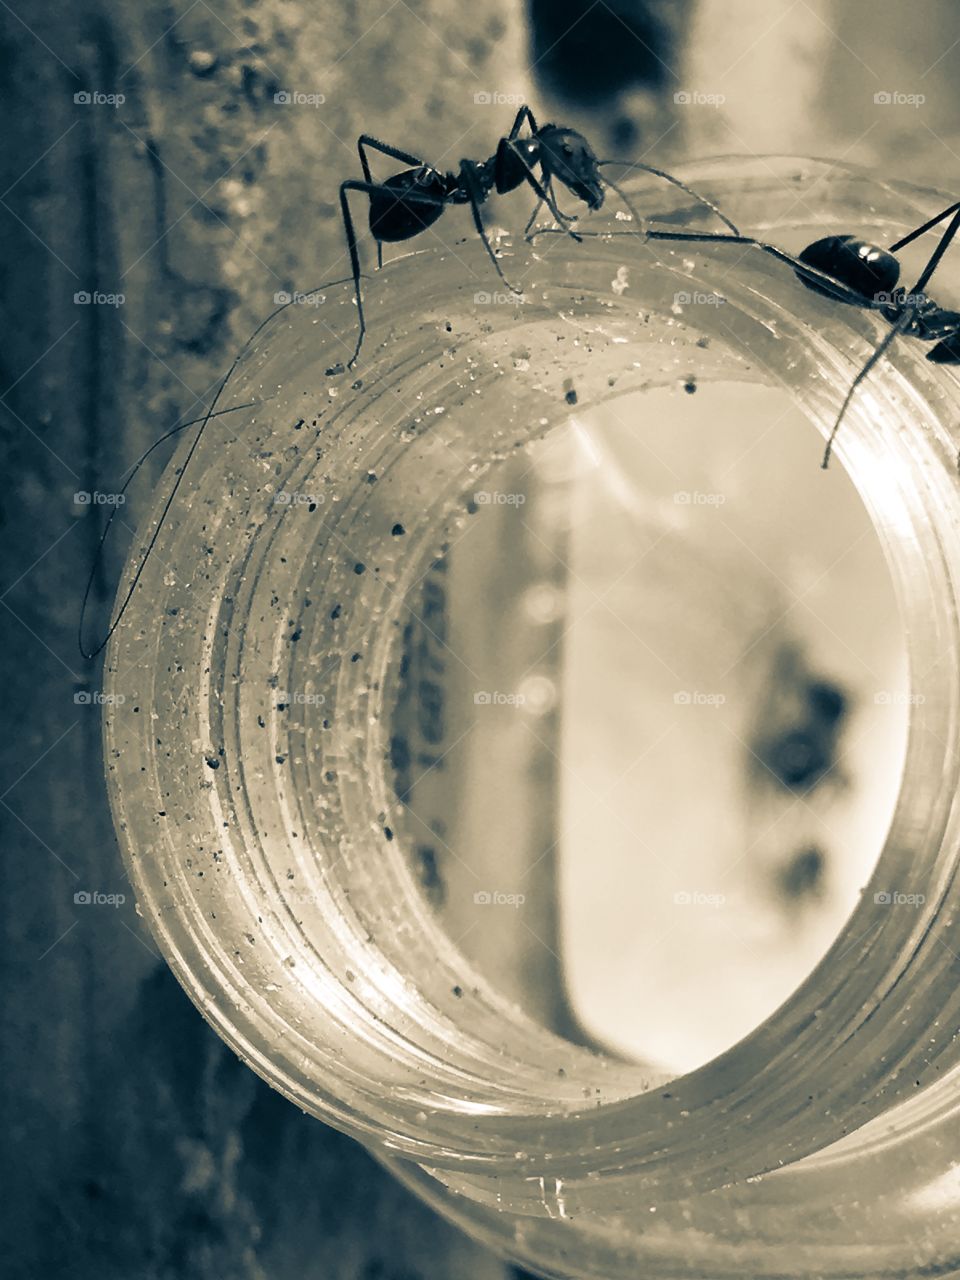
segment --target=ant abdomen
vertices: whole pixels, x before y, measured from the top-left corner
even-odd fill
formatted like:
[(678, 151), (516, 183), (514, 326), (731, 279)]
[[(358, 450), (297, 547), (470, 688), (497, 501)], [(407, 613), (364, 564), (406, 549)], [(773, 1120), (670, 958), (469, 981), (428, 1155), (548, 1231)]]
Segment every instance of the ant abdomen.
[[(830, 276), (868, 300), (874, 299), (877, 294), (891, 294), (899, 281), (900, 267), (897, 258), (885, 250), (851, 235), (833, 235), (813, 242), (798, 255), (800, 261)], [(853, 300), (840, 294), (834, 294), (825, 286), (798, 273), (798, 277), (808, 289), (833, 299), (856, 305)]]

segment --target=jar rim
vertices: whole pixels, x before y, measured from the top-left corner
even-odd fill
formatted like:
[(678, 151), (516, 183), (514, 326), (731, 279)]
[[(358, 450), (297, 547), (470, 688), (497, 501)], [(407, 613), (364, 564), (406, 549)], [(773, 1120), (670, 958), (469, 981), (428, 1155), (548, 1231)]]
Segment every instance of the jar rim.
[[(429, 1166), (528, 1177), (561, 1163), (568, 1178), (640, 1176), (643, 1186), (718, 1186), (812, 1152), (913, 1094), (912, 1077), (955, 1064), (956, 1050), (926, 1044), (944, 1012), (922, 996), (952, 963), (933, 935), (933, 923), (953, 895), (960, 760), (944, 748), (958, 715), (957, 633), (956, 554), (949, 535), (960, 508), (948, 460), (957, 454), (953, 375), (930, 367), (903, 342), (885, 369), (878, 370), (867, 399), (885, 417), (880, 458), (872, 415), (861, 406), (850, 414), (838, 452), (863, 496), (889, 556), (913, 646), (912, 669), (931, 658), (931, 635), (940, 659), (924, 674), (936, 687), (912, 718), (904, 782), (894, 820), (871, 887), (893, 872), (930, 889), (927, 907), (909, 923), (889, 912), (866, 939), (855, 940), (870, 914), (865, 898), (822, 963), (780, 1009), (731, 1050), (662, 1089), (572, 1111), (572, 1093), (530, 1066), (541, 1092), (534, 1105), (518, 1105), (522, 1089), (504, 1087), (502, 1110), (486, 1094), (471, 1104), (467, 1076), (460, 1074), (460, 1092), (420, 1121), (427, 1089), (404, 1088), (385, 1098), (374, 1068), (366, 1078), (348, 1061), (341, 1077), (311, 1078), (316, 1062), (278, 1048), (284, 1034), (295, 1040), (289, 1007), (281, 1015), (270, 997), (244, 989), (226, 945), (186, 896), (195, 890), (181, 857), (192, 845), (187, 823), (173, 837), (144, 822), (137, 790), (145, 768), (158, 796), (162, 773), (149, 724), (132, 724), (131, 699), (106, 707), (105, 728), (111, 795), (127, 866), (152, 927), (184, 987), (217, 1029), (271, 1083), (322, 1118)], [(211, 516), (208, 509), (172, 518), (157, 557), (183, 577), (198, 574), (197, 531), (210, 527), (223, 542), (236, 535), (241, 545), (211, 557), (213, 583), (208, 608), (195, 610), (190, 627), (156, 627), (155, 614), (164, 597), (163, 573), (155, 566), (145, 578), (157, 595), (145, 591), (114, 637), (107, 660), (111, 692), (136, 689), (138, 705), (171, 707), (164, 684), (176, 655), (186, 656), (197, 693), (190, 726), (238, 717), (230, 703), (251, 651), (246, 639), (217, 635), (224, 617), (250, 605), (263, 581), (265, 540), (287, 547), (282, 522), (244, 541), (242, 517)], [(734, 303), (752, 316), (752, 335), (771, 319), (807, 348), (822, 384), (805, 386), (804, 409), (825, 427), (876, 324), (851, 307), (826, 315), (823, 303), (763, 262), (750, 263), (729, 287)], [(921, 190), (880, 183), (850, 166), (784, 158), (751, 162), (739, 157), (683, 166), (680, 177), (733, 208), (745, 183), (783, 186), (787, 172), (829, 189), (820, 202), (849, 205), (853, 188), (864, 197), (876, 225), (897, 223), (885, 199)], [(419, 316), (410, 303), (418, 278), (433, 270), (433, 291), (423, 303), (431, 317), (445, 302), (441, 285), (462, 304), (463, 283), (449, 278), (456, 264), (440, 250), (427, 249), (396, 261), (377, 280), (387, 298), (372, 314), (403, 331), (400, 355), (380, 341), (376, 379), (395, 389), (402, 377), (434, 392), (444, 381), (415, 364)], [(245, 388), (278, 379), (270, 364), (287, 341), (301, 360), (318, 327), (303, 309), (264, 329), (237, 382)], [(587, 252), (542, 254), (548, 293), (581, 296), (565, 272), (608, 267), (622, 250), (611, 240), (597, 240)], [(209, 448), (204, 463), (263, 500), (251, 468), (264, 466), (248, 447), (245, 479), (236, 453), (221, 464)], [(318, 979), (301, 994), (345, 1019), (351, 995)], [(256, 918), (257, 862), (241, 847), (234, 865), (250, 878), (234, 905)], [(338, 315), (331, 331), (349, 333), (354, 313), (348, 283), (324, 287)], [(368, 455), (373, 440), (341, 420), (337, 442), (353, 463)], [(382, 720), (383, 706), (353, 688), (350, 715)], [(651, 250), (650, 271), (679, 272), (677, 249)], [(492, 335), (473, 334), (472, 354), (495, 349), (508, 325)], [(216, 785), (202, 797), (221, 819), (227, 802)], [(252, 583), (227, 602), (225, 584), (248, 571)], [(614, 1094), (639, 1073), (608, 1069)], [(362, 760), (382, 763), (379, 738), (363, 744)], [(631, 195), (649, 194), (655, 182), (639, 175), (627, 187)], [(805, 1046), (807, 1073), (793, 1071), (799, 1042)], [(549, 320), (521, 323), (530, 342)], [(385, 673), (391, 645), (381, 636), (378, 663)], [(695, 256), (716, 263), (719, 247), (702, 246)], [(300, 455), (289, 473), (317, 474)], [(181, 878), (175, 889), (158, 881), (176, 867)], [(435, 1080), (436, 1093), (452, 1088), (450, 1071)], [(676, 199), (675, 216), (690, 218), (690, 204)], [(745, 1113), (757, 1123), (752, 1141), (742, 1126)], [(388, 791), (382, 776), (371, 785), (381, 799)], [(369, 795), (349, 812), (369, 813)], [(834, 969), (843, 951), (857, 962)], [(381, 433), (382, 456), (396, 461)], [(263, 441), (275, 430), (264, 414)], [(367, 821), (357, 843), (372, 838)], [(832, 1034), (832, 1052), (817, 1043)], [(289, 358), (282, 375), (297, 376)], [(337, 928), (327, 920), (330, 946)]]

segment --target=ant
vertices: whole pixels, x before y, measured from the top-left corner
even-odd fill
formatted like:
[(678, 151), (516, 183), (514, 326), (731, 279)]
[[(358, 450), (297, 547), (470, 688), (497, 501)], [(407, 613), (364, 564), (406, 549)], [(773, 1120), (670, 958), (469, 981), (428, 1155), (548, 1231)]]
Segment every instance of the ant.
[[(768, 243), (738, 234), (645, 230), (647, 240), (732, 243), (758, 249), (791, 266), (805, 287), (834, 300), (864, 309), (877, 311), (892, 325), (857, 374), (837, 414), (825, 446), (821, 467), (827, 470), (837, 434), (854, 395), (898, 335), (936, 343), (925, 358), (935, 364), (960, 365), (960, 312), (940, 307), (923, 292), (960, 229), (960, 202), (955, 202), (885, 249), (853, 235), (831, 235), (811, 243), (796, 257)], [(895, 254), (947, 219), (951, 219), (911, 291), (898, 286), (901, 268)]]
[[(345, 180), (340, 187), (341, 210), (351, 261), (360, 332), (348, 368), (357, 361), (365, 333), (357, 240), (347, 198), (349, 190), (367, 193), (370, 203), (370, 229), (377, 243), (378, 267), (382, 265), (382, 242), (406, 240), (431, 228), (449, 204), (470, 204), (476, 229), (500, 277), (514, 294), (522, 291), (508, 284), (484, 227), (479, 209), (492, 193), (506, 194), (526, 182), (539, 198), (524, 231), (527, 236), (542, 205), (546, 203), (560, 228), (577, 242), (583, 238), (570, 225), (578, 220), (558, 209), (554, 188), (555, 178), (592, 210), (602, 207), (606, 186), (615, 189), (639, 226), (642, 221), (616, 183), (601, 176), (600, 168), (617, 161), (599, 161), (585, 137), (574, 130), (556, 125), (539, 126), (529, 106), (519, 110), (510, 133), (499, 142), (496, 154), (484, 162), (461, 159), (459, 173), (442, 173), (419, 158), (364, 134), (357, 141), (365, 181)], [(261, 330), (272, 320), (277, 311), (262, 322), (235, 358), (218, 388), (206, 416), (176, 426), (153, 444), (133, 467), (121, 492), (125, 490), (152, 451), (165, 440), (194, 424), (199, 427), (178, 473), (134, 575), (105, 636), (92, 648), (87, 648), (82, 635), (84, 619), (106, 539), (118, 509), (114, 507), (103, 529), (82, 601), (78, 639), (80, 653), (87, 661), (100, 653), (114, 633), (136, 589), (183, 478), (210, 419), (249, 405), (218, 411), (217, 404), (239, 362)], [(366, 151), (367, 147), (413, 167), (378, 183), (373, 181)], [(637, 167), (680, 188), (712, 212), (737, 236), (739, 230), (714, 204), (671, 175), (652, 166), (637, 163)], [(520, 138), (523, 123), (528, 123), (532, 136)]]
[[(852, 235), (828, 236), (807, 246), (799, 256), (801, 261), (817, 267), (860, 294), (862, 303), (845, 297), (839, 300), (862, 306), (880, 302), (880, 313), (892, 325), (856, 376), (842, 404), (829, 435), (821, 464), (824, 469), (828, 467), (833, 444), (844, 416), (857, 390), (899, 334), (936, 344), (926, 355), (927, 360), (936, 364), (960, 364), (960, 313), (940, 307), (923, 292), (960, 228), (960, 205), (958, 201), (897, 241), (886, 250)], [(895, 254), (947, 218), (952, 218), (914, 286), (908, 291), (899, 286), (900, 266)], [(804, 284), (815, 291), (822, 292), (818, 285), (800, 276)]]
[[(524, 230), (527, 237), (541, 206), (546, 204), (562, 233), (579, 242), (583, 237), (572, 226), (578, 218), (559, 209), (554, 188), (555, 179), (592, 211), (602, 207), (607, 186), (616, 191), (639, 227), (644, 224), (625, 194), (611, 179), (601, 176), (601, 167), (621, 162), (599, 160), (585, 137), (571, 128), (550, 124), (539, 125), (528, 105), (520, 107), (510, 132), (499, 140), (495, 154), (485, 161), (461, 159), (458, 171), (442, 172), (422, 159), (365, 134), (357, 140), (364, 181), (350, 179), (339, 185), (342, 217), (352, 268), (359, 327), (356, 346), (348, 368), (357, 361), (366, 331), (360, 283), (361, 273), (356, 232), (348, 201), (348, 192), (361, 192), (369, 197), (369, 227), (377, 246), (378, 268), (382, 266), (382, 244), (408, 240), (433, 227), (448, 206), (469, 204), (477, 232), (504, 286), (515, 295), (523, 290), (508, 283), (482, 221), (481, 207), (492, 194), (504, 195), (527, 183), (539, 199)], [(736, 226), (710, 201), (667, 172), (639, 162), (631, 167), (648, 172), (682, 189), (719, 218), (735, 237), (740, 234)], [(377, 183), (373, 179), (366, 151), (371, 149), (411, 167)], [(519, 136), (525, 123), (530, 127), (530, 136)]]

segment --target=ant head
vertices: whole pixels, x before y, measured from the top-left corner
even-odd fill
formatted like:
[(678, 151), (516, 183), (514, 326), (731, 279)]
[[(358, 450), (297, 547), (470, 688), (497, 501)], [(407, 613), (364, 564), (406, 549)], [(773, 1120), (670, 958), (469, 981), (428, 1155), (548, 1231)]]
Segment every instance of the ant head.
[(600, 208), (604, 199), (604, 186), (600, 175), (598, 159), (585, 137), (575, 130), (552, 125), (544, 125), (538, 132), (537, 137), (540, 144), (540, 159), (546, 176), (555, 178), (592, 209)]

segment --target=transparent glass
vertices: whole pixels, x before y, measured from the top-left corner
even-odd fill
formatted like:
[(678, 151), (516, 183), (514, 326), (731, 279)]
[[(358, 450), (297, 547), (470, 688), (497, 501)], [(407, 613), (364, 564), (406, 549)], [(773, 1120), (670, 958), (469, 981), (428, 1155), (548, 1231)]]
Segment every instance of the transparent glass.
[[(109, 652), (105, 751), (116, 824), (141, 911), (178, 978), (210, 1023), (249, 1065), (305, 1110), (361, 1139), (424, 1197), (498, 1251), (547, 1276), (915, 1277), (959, 1268), (958, 968), (956, 938), (958, 641), (957, 379), (926, 362), (921, 344), (898, 341), (851, 407), (837, 449), (877, 527), (906, 626), (913, 701), (902, 789), (876, 872), (839, 938), (809, 979), (762, 1025), (712, 1062), (676, 1079), (587, 1051), (545, 1030), (470, 968), (425, 902), (391, 826), (396, 806), (387, 762), (404, 599), (466, 517), (465, 503), (491, 469), (568, 419), (572, 385), (581, 408), (688, 377), (780, 383), (824, 433), (883, 322), (802, 289), (788, 268), (755, 250), (639, 241), (612, 201), (589, 224), (611, 233), (575, 244), (558, 235), (505, 247), (505, 264), (525, 264), (524, 302), (489, 306), (475, 295), (495, 292), (483, 250), (471, 237), (450, 253), (429, 248), (395, 262), (365, 285), (369, 335), (355, 375), (337, 369), (356, 321), (350, 283), (323, 288), (323, 305), (290, 305), (259, 330), (217, 407), (259, 401), (257, 408), (211, 421)], [(808, 159), (735, 159), (690, 166), (682, 176), (714, 198), (745, 229), (794, 252), (821, 234), (848, 230), (886, 244), (945, 205), (948, 198)], [(632, 177), (631, 199), (676, 228), (703, 226), (704, 212), (658, 182)], [(893, 886), (926, 899), (914, 912), (886, 911), (873, 896)], [(725, 306), (677, 309), (677, 292), (715, 292), (721, 274)], [(949, 263), (931, 292), (953, 303)]]

